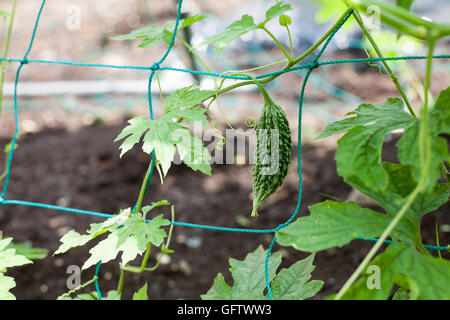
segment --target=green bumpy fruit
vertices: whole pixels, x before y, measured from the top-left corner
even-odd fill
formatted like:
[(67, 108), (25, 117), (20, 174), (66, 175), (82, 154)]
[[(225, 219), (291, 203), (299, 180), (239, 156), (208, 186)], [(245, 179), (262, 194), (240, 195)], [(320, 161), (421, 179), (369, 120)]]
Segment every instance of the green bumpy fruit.
[(258, 216), (257, 209), (266, 198), (276, 191), (283, 181), (287, 174), (290, 162), (292, 149), (292, 143), (289, 123), (286, 115), (284, 111), (281, 107), (274, 103), (264, 88), (260, 87), (264, 96), (265, 103), (256, 128), (256, 137), (257, 143), (255, 163), (253, 167), (253, 208), (251, 216), (256, 218)]

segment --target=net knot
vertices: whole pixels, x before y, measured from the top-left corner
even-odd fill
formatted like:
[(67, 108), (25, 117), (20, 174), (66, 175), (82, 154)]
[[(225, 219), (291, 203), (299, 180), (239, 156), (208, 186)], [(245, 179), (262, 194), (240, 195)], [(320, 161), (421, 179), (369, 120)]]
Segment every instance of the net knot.
[(160, 65), (159, 63), (155, 63), (151, 66), (151, 70), (156, 71), (160, 69)]
[(316, 61), (315, 61), (312, 63), (311, 64), (309, 68), (310, 69), (315, 69), (319, 67), (320, 66), (318, 62)]
[(21, 60), (20, 61), (20, 62), (22, 65), (27, 64), (29, 63), (28, 59), (24, 58)]

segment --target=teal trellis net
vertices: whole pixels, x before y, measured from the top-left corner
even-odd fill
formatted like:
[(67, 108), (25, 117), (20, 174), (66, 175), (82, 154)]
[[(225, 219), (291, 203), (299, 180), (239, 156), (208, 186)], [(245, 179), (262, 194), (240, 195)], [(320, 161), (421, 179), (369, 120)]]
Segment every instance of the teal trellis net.
[[(152, 80), (156, 71), (160, 70), (182, 72), (206, 76), (238, 80), (253, 80), (249, 77), (241, 76), (232, 76), (215, 73), (167, 67), (160, 66), (168, 56), (174, 44), (176, 33), (180, 19), (182, 0), (179, 0), (176, 21), (172, 38), (167, 50), (159, 61), (150, 66), (126, 66), (103, 64), (84, 63), (64, 61), (26, 59), (32, 48), (40, 18), (46, 2), (43, 0), (38, 13), (29, 45), (23, 59), (0, 59), (0, 61), (16, 62), (20, 63), (16, 73), (14, 88), (14, 104), (15, 130), (8, 156), (7, 170), (3, 190), (0, 196), (0, 205), (20, 205), (50, 209), (73, 213), (89, 215), (105, 218), (111, 218), (113, 214), (103, 213), (41, 203), (18, 200), (6, 200), (5, 196), (8, 189), (11, 165), (19, 128), (17, 93), (17, 88), (20, 72), (24, 65), (31, 63), (59, 64), (76, 66), (142, 70), (151, 70), (148, 85), (148, 98), (150, 118), (154, 119), (152, 104), (152, 99), (150, 91)], [(303, 81), (299, 100), (298, 119), (299, 123), (298, 134), (298, 145), (301, 146), (301, 131), (302, 111), (305, 89), (309, 77), (314, 69), (324, 65), (363, 62), (373, 62), (387, 60), (402, 60), (425, 59), (425, 56), (414, 56), (379, 58), (353, 59), (334, 60), (319, 62), (319, 59), (336, 33), (350, 16), (351, 11), (342, 22), (336, 26), (312, 62), (287, 69), (258, 76), (255, 79), (259, 79), (303, 69), (308, 69)], [(287, 226), (298, 214), (301, 202), (303, 185), (302, 181), (301, 148), (298, 147), (298, 176), (299, 186), (297, 203), (294, 212), (286, 222), (272, 229), (253, 229), (221, 227), (188, 223), (174, 221), (170, 223), (177, 226), (232, 232), (241, 232), (258, 234), (265, 233), (273, 233)], [(268, 264), (271, 252), (276, 240), (274, 236), (268, 250), (265, 262), (265, 277), (269, 298), (273, 299), (268, 274)], [(96, 278), (95, 286), (99, 299), (103, 298), (97, 281), (101, 262), (100, 260), (95, 271)], [(431, 250), (448, 250), (448, 246), (436, 246), (424, 245)], [(146, 192), (149, 186), (154, 166), (154, 154), (152, 154), (152, 164), (150, 176), (146, 188)], [(441, 59), (449, 59), (450, 55), (437, 55), (432, 58)], [(357, 238), (366, 241), (377, 241), (377, 239)], [(392, 242), (385, 239), (386, 244)]]

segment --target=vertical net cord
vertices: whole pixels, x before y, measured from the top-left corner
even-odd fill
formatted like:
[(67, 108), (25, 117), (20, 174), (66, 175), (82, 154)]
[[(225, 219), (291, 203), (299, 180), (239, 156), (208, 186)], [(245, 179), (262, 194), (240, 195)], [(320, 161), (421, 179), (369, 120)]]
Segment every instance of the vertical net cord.
[[(299, 187), (297, 204), (294, 212), (291, 216), (285, 223), (281, 224), (277, 227), (275, 232), (280, 230), (290, 224), (297, 215), (299, 211), (301, 203), (302, 197), (303, 180), (302, 177), (301, 154), (301, 133), (302, 117), (302, 113), (304, 102), (304, 95), (307, 82), (313, 70), (318, 67), (318, 61), (336, 33), (349, 18), (353, 11), (352, 9), (343, 20), (333, 31), (327, 39), (323, 46), (319, 52), (314, 59), (312, 65), (308, 70), (302, 83), (301, 92), (299, 100), (298, 119), (298, 150), (297, 154), (298, 166), (298, 171)], [(274, 232), (274, 236), (269, 247), (267, 252), (264, 266), (265, 270), (265, 278), (268, 295), (270, 300), (273, 300), (273, 297), (270, 283), (269, 270), (269, 263), (271, 252), (274, 246), (276, 241), (276, 236)]]
[[(171, 40), (168, 47), (166, 51), (160, 60), (152, 65), (150, 74), (148, 82), (148, 89), (147, 91), (150, 119), (154, 120), (153, 108), (152, 103), (151, 88), (152, 80), (154, 76), (158, 69), (160, 69), (160, 64), (166, 59), (173, 47), (178, 29), (181, 13), (181, 9), (183, 0), (179, 0), (177, 11), (176, 23), (174, 29)], [(153, 173), (155, 165), (155, 149), (151, 153), (151, 161), (150, 165), (151, 167), (149, 177), (145, 187), (145, 193), (148, 191)], [(99, 299), (102, 300), (102, 298), (98, 283), (98, 275), (95, 281), (95, 286)], [(99, 261), (97, 266), (96, 273), (97, 274), (101, 264), (101, 261)], [(137, 208), (137, 202), (132, 211), (134, 212)]]
[[(11, 148), (8, 154), (6, 176), (2, 194), (0, 196), (0, 205), (10, 204), (30, 206), (88, 215), (106, 218), (111, 218), (112, 214), (83, 210), (35, 202), (16, 200), (5, 200), (4, 198), (8, 189), (13, 153), (19, 131), (17, 92), (20, 72), (24, 64), (32, 62), (52, 63), (88, 67), (107, 67), (123, 69), (151, 70), (148, 82), (148, 96), (150, 119), (154, 120), (152, 105), (151, 88), (152, 80), (157, 70), (167, 70), (239, 80), (251, 80), (247, 77), (229, 76), (215, 73), (168, 67), (160, 67), (161, 63), (166, 59), (174, 45), (181, 14), (182, 0), (178, 2), (177, 16), (173, 34), (168, 47), (161, 59), (150, 67), (124, 66), (45, 60), (28, 60), (27, 58), (31, 50), (36, 34), (38, 25), (46, 0), (42, 0), (40, 8), (36, 19), (28, 49), (22, 59), (1, 58), (0, 61), (19, 62), (20, 64), (17, 70), (14, 83), (14, 109), (15, 129), (13, 138), (11, 142)], [(378, 58), (333, 60), (318, 63), (319, 59), (335, 34), (348, 19), (352, 13), (351, 11), (345, 18), (332, 32), (315, 58), (311, 63), (257, 76), (256, 79), (263, 78), (306, 68), (308, 70), (303, 81), (299, 100), (298, 155), (299, 192), (295, 211), (286, 222), (273, 229), (249, 229), (220, 227), (172, 221), (171, 224), (181, 226), (223, 231), (255, 233), (275, 233), (290, 224), (297, 215), (301, 204), (303, 183), (302, 179), (301, 156), (301, 128), (303, 103), (306, 84), (313, 70), (323, 65), (373, 61), (421, 59), (425, 59), (425, 56), (390, 57)], [(265, 277), (269, 298), (273, 299), (269, 278), (268, 267), (271, 252), (276, 242), (275, 234), (268, 250), (265, 261)], [(95, 287), (100, 301), (102, 297), (98, 282), (101, 261), (98, 261), (95, 273)], [(154, 150), (151, 154), (151, 168), (148, 180), (144, 192), (148, 191), (155, 164), (155, 155)], [(438, 246), (424, 245), (426, 249), (445, 251), (450, 250), (450, 246)], [(450, 55), (437, 55), (432, 58), (450, 58)], [(376, 241), (379, 239), (369, 239), (358, 237), (357, 239), (368, 241)], [(391, 240), (385, 240), (385, 243), (391, 243)], [(402, 242), (403, 244), (410, 245), (410, 243)], [(133, 211), (137, 208), (136, 202)]]
[(2, 193), (0, 197), (0, 201), (3, 201), (7, 191), (9, 183), (11, 166), (13, 154), (19, 130), (18, 110), (17, 97), (17, 90), (20, 72), (24, 64), (28, 64), (27, 58), (32, 48), (40, 19), (46, 0), (43, 0), (39, 9), (30, 41), (28, 48), (22, 60), (20, 60), (20, 64), (17, 70), (15, 78), (14, 87), (14, 110), (15, 126), (15, 130), (11, 145), (10, 151), (8, 155), (7, 172), (6, 174), (4, 187)]

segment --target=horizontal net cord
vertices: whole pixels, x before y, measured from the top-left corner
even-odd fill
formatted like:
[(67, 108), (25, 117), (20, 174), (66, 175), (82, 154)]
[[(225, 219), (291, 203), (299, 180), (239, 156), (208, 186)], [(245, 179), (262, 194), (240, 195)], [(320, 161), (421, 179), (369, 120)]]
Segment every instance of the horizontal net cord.
[[(105, 213), (87, 210), (78, 209), (74, 208), (35, 202), (19, 200), (1, 200), (0, 205), (17, 205), (35, 207), (66, 212), (94, 216), (102, 218), (111, 218), (116, 215)], [(267, 229), (234, 228), (228, 227), (222, 227), (189, 223), (173, 221), (169, 222), (174, 225), (179, 226), (204, 229), (208, 230), (223, 231), (233, 232), (250, 233), (260, 234), (267, 233), (272, 233), (277, 231), (277, 228)], [(442, 246), (424, 245), (425, 248), (437, 251), (445, 251), (450, 249), (449, 246)], [(377, 238), (368, 238), (358, 237), (357, 240), (360, 240), (374, 242), (378, 240)], [(383, 241), (388, 244), (392, 243), (392, 239)], [(401, 242), (406, 245), (411, 245), (407, 242)], [(147, 219), (147, 222), (151, 222), (151, 219)]]
[[(57, 64), (73, 66), (86, 67), (109, 68), (117, 69), (140, 70), (154, 70), (182, 72), (198, 75), (210, 76), (220, 78), (238, 80), (252, 80), (252, 77), (238, 76), (234, 76), (210, 72), (179, 68), (167, 67), (143, 66), (119, 65), (75, 62), (58, 60), (28, 59), (20, 59), (0, 58), (0, 61), (11, 62), (15, 62), (23, 64), (35, 63), (52, 64)], [(298, 70), (327, 65), (350, 63), (374, 62), (389, 61), (414, 60), (423, 60), (427, 58), (426, 56), (396, 56), (398, 57), (368, 58), (359, 58), (347, 59), (331, 60), (314, 63), (309, 63), (285, 69), (256, 76), (256, 79), (261, 79)], [(449, 59), (450, 55), (434, 55), (433, 59)]]
[[(167, 67), (160, 67), (160, 65), (167, 57), (173, 47), (178, 29), (178, 25), (180, 20), (181, 10), (183, 0), (179, 0), (178, 4), (176, 20), (170, 43), (161, 59), (150, 67), (122, 66), (55, 61), (53, 60), (28, 60), (27, 57), (31, 50), (35, 38), (38, 25), (46, 0), (42, 1), (34, 26), (30, 42), (27, 51), (22, 59), (14, 59), (14, 61), (20, 63), (16, 73), (14, 91), (14, 101), (15, 129), (14, 136), (11, 142), (11, 149), (8, 156), (7, 171), (4, 187), (0, 199), (0, 205), (9, 204), (25, 205), (53, 209), (81, 214), (85, 214), (102, 217), (111, 217), (112, 215), (92, 211), (82, 210), (19, 200), (4, 200), (8, 187), (10, 175), (11, 164), (19, 127), (17, 96), (17, 87), (20, 72), (23, 66), (32, 62), (38, 62), (70, 65), (88, 67), (107, 67), (123, 69), (130, 69), (151, 70), (148, 83), (148, 98), (150, 117), (153, 120), (152, 98), (150, 90), (153, 76), (157, 70), (167, 70), (191, 73), (192, 74), (205, 75), (240, 80), (253, 80), (249, 77), (228, 76), (221, 74)], [(317, 61), (321, 56), (335, 34), (342, 26), (352, 14), (354, 10), (350, 10), (342, 21), (334, 28), (312, 63), (307, 64), (258, 76), (257, 75), (256, 79), (279, 75), (285, 73), (306, 68), (308, 69), (303, 81), (299, 102), (299, 121), (298, 136), (299, 146), (301, 145), (301, 126), (303, 99), (306, 83), (312, 71), (322, 65), (344, 63), (365, 62), (389, 60), (400, 60), (425, 59), (425, 56), (416, 56), (376, 58), (333, 60), (322, 62)], [(298, 164), (299, 186), (298, 196), (296, 209), (287, 222), (280, 224), (277, 228), (268, 230), (226, 228), (222, 227), (209, 226), (178, 222), (171, 222), (177, 225), (214, 230), (251, 232), (255, 233), (276, 232), (287, 226), (295, 217), (299, 211), (302, 195), (302, 183), (301, 148), (298, 148)], [(268, 249), (264, 266), (266, 283), (269, 299), (273, 299), (271, 291), (271, 287), (268, 274), (268, 264), (271, 252), (276, 242), (275, 234)], [(95, 273), (95, 287), (100, 301), (102, 297), (98, 283), (98, 275), (101, 262), (99, 260)], [(432, 56), (436, 59), (450, 57), (450, 56)], [(11, 59), (1, 59), (0, 61), (7, 61), (14, 62)], [(373, 239), (358, 238), (362, 240), (373, 241)], [(447, 251), (449, 247), (443, 247)]]

